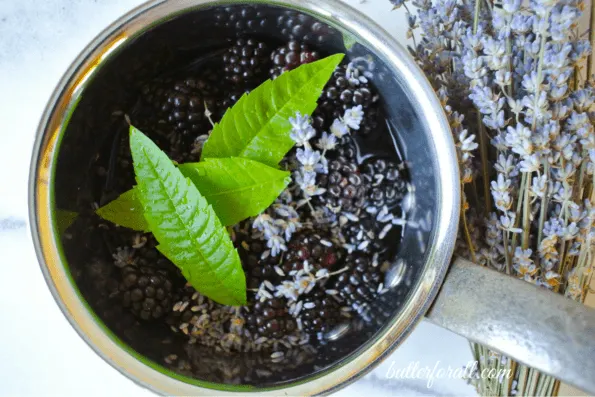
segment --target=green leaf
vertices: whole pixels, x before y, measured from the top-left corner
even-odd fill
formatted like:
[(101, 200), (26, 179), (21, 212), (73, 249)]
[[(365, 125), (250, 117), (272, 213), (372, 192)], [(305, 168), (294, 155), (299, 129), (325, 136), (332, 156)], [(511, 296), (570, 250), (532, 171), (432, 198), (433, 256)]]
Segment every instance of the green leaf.
[(224, 115), (220, 123), (215, 125), (212, 132), (203, 149), (202, 158), (244, 157), (275, 167), (295, 143), (290, 137), (291, 126), (288, 119), (298, 112), (309, 115), (313, 112), (324, 87), (343, 58), (345, 54), (337, 54), (313, 63), (303, 65), (294, 70), (284, 73), (273, 81), (268, 80), (250, 93), (244, 96), (230, 109)]
[(239, 256), (226, 230), (211, 207), (192, 182), (181, 173), (167, 156), (147, 137), (131, 125), (130, 132), (130, 143), (137, 183), (137, 195), (143, 207), (145, 217), (150, 228), (160, 245), (160, 251), (178, 267), (193, 287), (206, 296), (222, 304), (231, 305), (242, 305), (246, 303), (246, 283)]
[(143, 214), (142, 205), (137, 196), (137, 189), (134, 188), (122, 194), (116, 199), (104, 206), (98, 209), (96, 212), (100, 217), (115, 224), (135, 230), (144, 232), (149, 231), (149, 226)]
[(60, 236), (69, 228), (77, 217), (79, 213), (71, 211), (58, 209), (56, 211), (56, 223), (58, 228), (58, 232)]
[[(242, 220), (259, 214), (269, 207), (290, 182), (290, 172), (282, 171), (248, 159), (238, 158), (223, 158), (221, 159), (207, 159), (203, 162), (181, 164), (178, 169), (195, 184), (199, 191), (213, 208), (223, 225), (228, 226), (234, 225)], [(149, 231), (149, 227), (143, 214), (142, 205), (137, 197), (137, 189), (133, 188), (108, 204), (97, 210), (97, 214), (107, 220), (119, 225), (140, 231)]]
[(291, 178), (289, 172), (276, 169), (252, 160), (235, 157), (218, 159), (214, 158), (206, 159), (202, 162), (181, 164), (178, 169), (195, 184), (199, 191), (212, 206), (221, 221), (225, 225), (234, 225), (246, 218), (257, 215), (269, 207), (290, 182)]
[(342, 33), (342, 34), (344, 46), (348, 51), (351, 50), (354, 45), (357, 44), (357, 40), (355, 36), (350, 33), (346, 31)]

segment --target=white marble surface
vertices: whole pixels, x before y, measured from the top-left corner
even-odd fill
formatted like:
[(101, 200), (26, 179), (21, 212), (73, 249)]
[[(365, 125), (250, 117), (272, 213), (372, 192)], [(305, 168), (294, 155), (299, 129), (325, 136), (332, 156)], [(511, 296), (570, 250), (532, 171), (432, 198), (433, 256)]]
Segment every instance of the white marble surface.
[[(69, 325), (54, 302), (39, 270), (28, 229), (27, 202), (27, 183), (30, 154), (37, 124), (46, 101), (60, 76), (79, 51), (102, 29), (123, 13), (141, 3), (137, 0), (0, 0), (0, 310), (0, 396), (78, 396), (82, 395), (149, 396), (149, 392), (138, 387), (105, 363), (89, 349)], [(474, 395), (473, 389), (460, 379), (436, 378), (428, 388), (428, 379), (391, 379), (389, 375), (396, 370), (415, 366), (446, 369), (464, 366), (471, 358), (467, 341), (423, 321), (400, 348), (380, 366), (367, 376), (337, 394), (343, 396), (370, 395), (379, 396), (400, 395)], [(400, 39), (404, 38), (404, 18), (395, 12), (391, 13), (388, 0), (346, 0), (372, 17)]]

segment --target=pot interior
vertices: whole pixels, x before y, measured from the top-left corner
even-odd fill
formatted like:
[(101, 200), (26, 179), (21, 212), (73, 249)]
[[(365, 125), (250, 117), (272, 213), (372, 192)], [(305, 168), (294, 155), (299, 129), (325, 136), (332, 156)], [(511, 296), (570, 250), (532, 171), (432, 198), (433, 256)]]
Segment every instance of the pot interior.
[[(424, 269), (439, 192), (431, 135), (418, 106), (411, 105), (414, 98), (407, 84), (387, 61), (356, 34), (351, 35), (358, 43), (346, 50), (342, 28), (324, 18), (269, 5), (250, 6), (231, 5), (197, 8), (164, 20), (123, 45), (106, 59), (86, 87), (61, 140), (55, 177), (54, 201), (57, 209), (78, 212), (78, 218), (60, 238), (69, 270), (81, 296), (93, 310), (98, 321), (103, 322), (118, 341), (129, 346), (150, 361), (183, 376), (190, 382), (211, 382), (219, 384), (273, 387), (308, 377), (349, 360), (382, 332), (406, 304)], [(93, 214), (94, 207), (106, 204), (124, 191), (119, 183), (118, 156), (126, 150), (127, 125), (123, 115), (128, 115), (136, 125), (138, 98), (142, 95), (145, 82), (158, 78), (166, 79), (188, 71), (221, 68), (219, 55), (239, 36), (251, 36), (273, 46), (282, 45), (296, 35), (325, 56), (344, 51), (349, 58), (366, 68), (366, 77), (379, 92), (387, 123), (378, 127), (386, 132), (373, 140), (360, 142), (362, 152), (373, 152), (380, 155), (397, 156), (404, 161), (411, 186), (406, 211), (407, 224), (392, 236), (394, 250), (386, 282), (387, 292), (379, 297), (369, 309), (370, 321), (353, 324), (351, 331), (334, 341), (317, 345), (314, 351), (296, 350), (279, 360), (271, 360), (270, 356), (253, 353), (224, 353), (213, 347), (186, 344), (187, 338), (175, 338), (165, 324), (147, 325), (116, 305), (97, 276), (113, 265), (112, 251), (118, 246), (112, 227), (99, 226)], [(225, 92), (233, 92), (233, 84), (221, 88)]]

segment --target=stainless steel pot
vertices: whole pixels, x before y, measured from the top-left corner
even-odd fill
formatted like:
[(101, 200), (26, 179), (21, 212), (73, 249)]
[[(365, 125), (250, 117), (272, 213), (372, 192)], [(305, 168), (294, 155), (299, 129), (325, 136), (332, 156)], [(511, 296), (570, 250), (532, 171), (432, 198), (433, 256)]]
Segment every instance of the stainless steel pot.
[[(458, 169), (453, 141), (445, 115), (431, 87), (412, 59), (396, 41), (369, 19), (337, 0), (281, 0), (245, 1), (185, 0), (173, 1), (153, 0), (132, 11), (107, 28), (80, 54), (63, 77), (49, 102), (40, 124), (32, 160), (30, 179), (30, 213), (33, 237), (41, 267), (52, 293), (67, 318), (85, 341), (111, 365), (136, 382), (156, 392), (181, 395), (209, 395), (251, 391), (274, 394), (301, 395), (328, 393), (343, 387), (364, 374), (393, 351), (424, 316), (431, 321), (595, 394), (595, 312), (576, 303), (517, 280), (452, 257), (458, 224), (460, 191)], [(410, 167), (414, 190), (399, 255), (389, 274), (390, 291), (374, 309), (383, 319), (359, 332), (349, 334), (298, 369), (280, 370), (268, 381), (253, 387), (236, 385), (204, 373), (190, 377), (164, 368), (141, 351), (128, 346), (100, 320), (85, 299), (76, 282), (80, 261), (65, 250), (56, 227), (56, 208), (63, 208), (80, 198), (81, 187), (88, 176), (86, 166), (113, 131), (109, 123), (103, 127), (89, 127), (89, 119), (108, 119), (113, 110), (102, 99), (126, 85), (135, 74), (141, 74), (145, 64), (166, 65), (171, 48), (209, 47), (219, 31), (214, 17), (218, 6), (251, 3), (266, 11), (283, 12), (291, 10), (314, 17), (355, 38), (357, 43), (349, 52), (352, 58), (359, 57), (373, 67), (375, 82), (386, 102), (395, 139)], [(210, 367), (214, 360), (224, 368), (238, 363), (214, 356), (204, 367)], [(342, 42), (329, 41), (325, 46), (342, 50)], [(67, 151), (72, 144), (79, 149)]]

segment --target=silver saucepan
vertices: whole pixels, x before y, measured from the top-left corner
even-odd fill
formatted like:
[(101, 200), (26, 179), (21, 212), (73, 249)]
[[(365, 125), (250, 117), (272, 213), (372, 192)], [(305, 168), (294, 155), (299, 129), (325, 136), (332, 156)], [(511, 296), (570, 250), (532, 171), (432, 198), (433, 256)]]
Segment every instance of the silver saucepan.
[[(251, 391), (281, 395), (312, 395), (332, 392), (359, 378), (396, 349), (417, 323), (424, 318), (589, 392), (595, 393), (595, 312), (555, 294), (460, 259), (452, 258), (458, 227), (461, 193), (455, 147), (445, 114), (430, 84), (409, 54), (373, 21), (338, 0), (268, 0), (256, 1), (176, 0), (152, 0), (123, 16), (93, 40), (68, 69), (50, 99), (40, 123), (31, 164), (29, 204), (33, 238), (42, 271), (59, 306), (76, 331), (105, 361), (139, 384), (159, 393), (183, 395), (209, 395)], [(336, 31), (334, 38), (319, 43), (330, 52), (345, 51), (341, 37), (348, 37), (356, 42), (347, 54), (368, 64), (385, 103), (393, 137), (409, 167), (412, 187), (408, 203), (408, 212), (398, 256), (387, 274), (386, 286), (391, 288), (373, 309), (382, 314), (377, 321), (326, 346), (312, 360), (299, 364), (297, 358), (273, 369), (270, 363), (251, 361), (240, 355), (231, 358), (200, 350), (195, 354), (200, 372), (187, 373), (166, 368), (143, 347), (125, 343), (126, 336), (105, 325), (99, 309), (91, 308), (76, 280), (86, 259), (66, 251), (56, 225), (57, 211), (89, 198), (81, 197), (89, 178), (88, 164), (110, 139), (114, 127), (109, 123), (116, 101), (127, 101), (126, 94), (143, 75), (166, 70), (180, 52), (207, 51), (232, 29), (243, 28), (232, 20), (224, 23), (217, 17), (223, 7), (240, 7), (248, 2), (258, 10), (249, 28), (265, 29), (260, 33), (276, 36), (282, 33), (267, 29), (262, 20), (289, 12), (295, 17), (317, 19)], [(247, 384), (227, 373), (258, 366), (272, 374), (268, 379)], [(150, 334), (144, 342), (150, 345)]]

